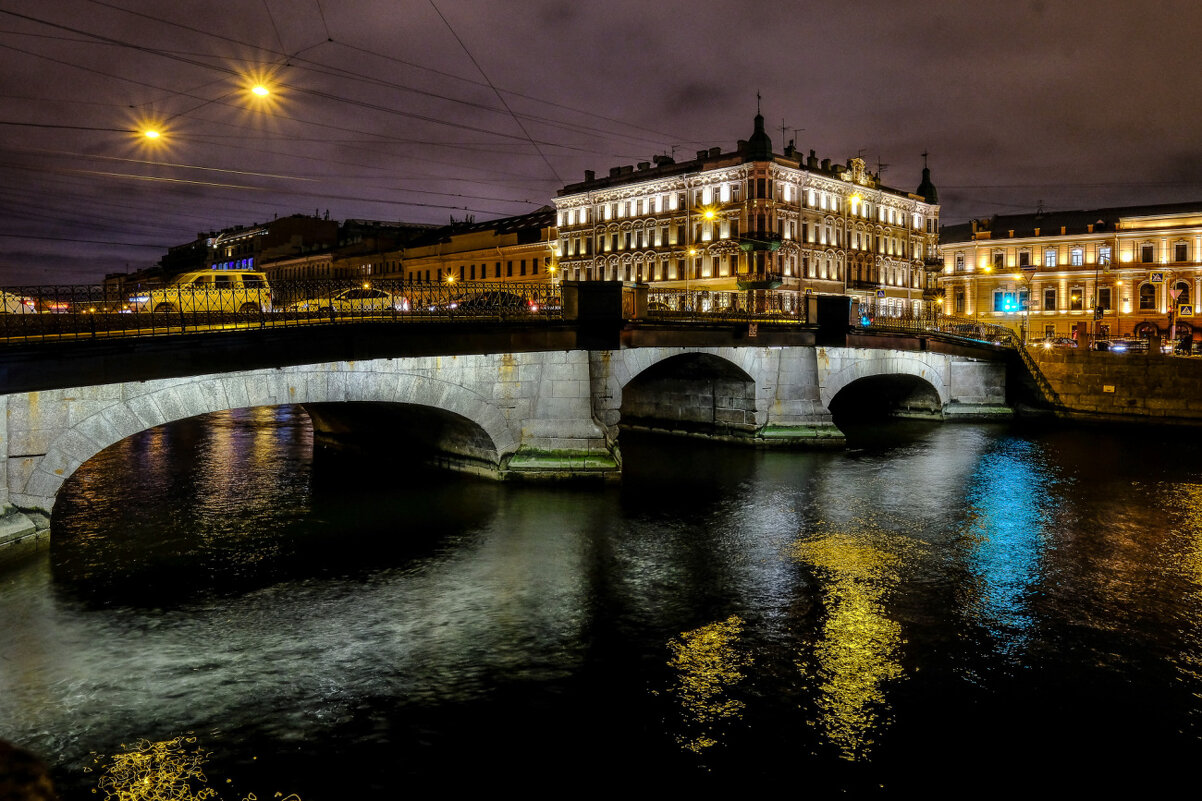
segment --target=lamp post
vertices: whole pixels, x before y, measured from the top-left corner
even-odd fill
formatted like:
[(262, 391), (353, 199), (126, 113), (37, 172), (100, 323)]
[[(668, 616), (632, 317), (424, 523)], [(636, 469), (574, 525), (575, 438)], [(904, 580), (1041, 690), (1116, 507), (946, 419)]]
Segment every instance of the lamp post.
[(1013, 277), (1025, 287), (1027, 296), (1026, 303), (1022, 303), (1020, 292), (1018, 300), (1024, 315), (1022, 343), (1025, 348), (1029, 337), (1029, 315), (1031, 288), (1031, 276), (1027, 275), (1026, 271), (1021, 270), (1013, 274)]

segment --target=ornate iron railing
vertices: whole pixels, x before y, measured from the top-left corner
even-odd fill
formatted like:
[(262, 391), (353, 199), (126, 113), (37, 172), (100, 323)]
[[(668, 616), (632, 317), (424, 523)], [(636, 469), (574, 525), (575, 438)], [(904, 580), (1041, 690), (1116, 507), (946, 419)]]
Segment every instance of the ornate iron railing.
[(861, 309), (860, 327), (864, 329), (920, 333), (937, 333), (970, 341), (1020, 349), (1021, 342), (1015, 332), (1004, 326), (940, 314), (936, 311), (923, 311), (916, 314), (912, 311), (896, 312)]
[(563, 303), (558, 285), (545, 284), (485, 282), (421, 283), (398, 281), (297, 281), (243, 284), (236, 281), (231, 285), (173, 285), (119, 289), (79, 285), (7, 287), (0, 296), (0, 339), (24, 341), (109, 336), (148, 336), (244, 328), (336, 324), (355, 321), (405, 322), (503, 320), (533, 322), (563, 319)]
[(647, 293), (647, 310), (649, 318), (674, 321), (723, 322), (767, 322), (804, 325), (809, 324), (805, 296), (793, 291), (764, 290), (742, 291), (726, 291), (671, 289), (653, 289)]

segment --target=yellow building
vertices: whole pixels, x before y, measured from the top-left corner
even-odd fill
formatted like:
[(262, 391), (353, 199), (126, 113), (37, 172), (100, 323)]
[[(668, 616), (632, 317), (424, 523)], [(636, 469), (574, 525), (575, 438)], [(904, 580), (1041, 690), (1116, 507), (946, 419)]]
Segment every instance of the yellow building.
[(560, 263), (564, 279), (641, 281), (658, 288), (721, 290), (780, 288), (786, 290), (858, 295), (895, 312), (919, 310), (928, 281), (928, 260), (935, 271), (939, 207), (928, 169), (916, 194), (884, 187), (859, 157), (840, 164), (801, 154), (792, 144), (775, 154), (761, 115), (756, 115), (753, 135), (728, 153), (716, 148), (696, 152), (696, 159), (680, 162), (664, 155), (635, 166), (617, 166), (602, 178), (587, 170), (584, 181), (563, 187), (556, 199)]
[(441, 283), (471, 281), (514, 283), (551, 283), (557, 274), (555, 227), (555, 215), (549, 206), (536, 212), (481, 223), (471, 222), (455, 223), (435, 230), (409, 243), (398, 254), (388, 254), (387, 263), (398, 265), (382, 277), (403, 279), (410, 282), (430, 282)]
[(1003, 325), (1031, 338), (1092, 335), (1101, 338), (1194, 335), (1195, 304), (1202, 289), (1202, 202), (1001, 216), (943, 228), (941, 235), (943, 266), (938, 282), (944, 294), (944, 312)]

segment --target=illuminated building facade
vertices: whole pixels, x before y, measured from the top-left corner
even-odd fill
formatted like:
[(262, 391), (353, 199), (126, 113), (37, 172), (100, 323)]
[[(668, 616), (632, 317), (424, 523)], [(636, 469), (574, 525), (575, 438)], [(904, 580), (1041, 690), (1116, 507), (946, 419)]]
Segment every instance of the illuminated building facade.
[(1202, 202), (1000, 216), (947, 227), (941, 232), (942, 272), (938, 282), (944, 293), (944, 310), (951, 314), (1002, 324), (1020, 333), (1029, 326), (1028, 338), (1065, 337), (1090, 333), (1100, 337), (1168, 335), (1175, 324), (1175, 335), (1192, 334), (1199, 327), (1194, 306), (1202, 289)]
[(634, 166), (614, 167), (605, 178), (586, 170), (584, 182), (564, 186), (555, 200), (558, 229), (558, 259), (563, 279), (584, 281), (613, 280), (646, 282), (654, 287), (723, 290), (779, 288), (788, 290), (859, 295), (871, 298), (881, 309), (916, 310), (923, 300), (928, 268), (937, 270), (938, 198), (927, 169), (916, 194), (883, 187), (859, 157), (842, 164), (803, 155), (790, 143), (781, 154), (775, 154), (759, 114), (751, 137), (726, 154), (719, 147), (697, 152), (695, 159), (680, 163), (665, 155)]
[(472, 221), (458, 222), (433, 230), (407, 244), (403, 251), (388, 256), (396, 266), (385, 276), (413, 282), (441, 282), (482, 281), (512, 283), (550, 283), (556, 278), (555, 243), (555, 213), (549, 206), (532, 213), (480, 223)]

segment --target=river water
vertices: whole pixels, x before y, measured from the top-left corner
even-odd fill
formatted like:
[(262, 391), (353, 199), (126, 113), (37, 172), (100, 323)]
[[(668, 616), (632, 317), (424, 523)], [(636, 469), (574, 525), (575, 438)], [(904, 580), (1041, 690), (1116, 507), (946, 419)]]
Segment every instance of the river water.
[(477, 786), (573, 796), (604, 789), (791, 786), (803, 794), (941, 793), (1172, 787), (1202, 751), (1202, 471), (1194, 433), (894, 422), (855, 430), (851, 448), (837, 453), (776, 453), (623, 434), (624, 480), (620, 487), (584, 488), (501, 485), (454, 475), (412, 474), (401, 451), (366, 459), (313, 453), (304, 411), (285, 407), (228, 412), (159, 427), (113, 446), (81, 468), (60, 493), (49, 552), (0, 569), (0, 734), (50, 761), (66, 798), (103, 798), (133, 787), (160, 786), (159, 797), (389, 798), (421, 788)]

